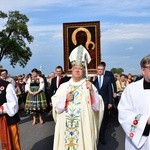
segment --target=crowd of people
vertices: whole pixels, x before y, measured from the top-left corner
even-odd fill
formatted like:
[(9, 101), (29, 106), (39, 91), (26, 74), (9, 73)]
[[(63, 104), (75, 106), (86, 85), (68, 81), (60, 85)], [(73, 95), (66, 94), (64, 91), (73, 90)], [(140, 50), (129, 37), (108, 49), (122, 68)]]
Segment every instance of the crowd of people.
[[(20, 110), (24, 110), (28, 91), (30, 83), (30, 79), (37, 78), (41, 80), (42, 80), (43, 86), (42, 90), (43, 90), (46, 97), (45, 99), (46, 99), (47, 104), (46, 109), (50, 109), (51, 103), (51, 98), (55, 93), (60, 84), (61, 84), (68, 81), (71, 77), (66, 75), (63, 70), (62, 66), (57, 66), (54, 72), (52, 72), (48, 75), (47, 76), (41, 73), (41, 71), (36, 68), (33, 68), (29, 74), (21, 74), (17, 76), (10, 76), (7, 69), (0, 69), (0, 75), (1, 79), (5, 80), (11, 83), (15, 88), (16, 94), (18, 98), (19, 108)], [(104, 66), (104, 68), (102, 72), (102, 76), (104, 74), (110, 77), (112, 86), (113, 86), (113, 102), (115, 102), (114, 99), (116, 97), (120, 98), (123, 91), (127, 85), (138, 80), (138, 78), (141, 78), (141, 76), (137, 75), (133, 75), (130, 73), (126, 75), (127, 74), (122, 74), (114, 73), (114, 74), (110, 71), (106, 70), (106, 64), (105, 62), (101, 62), (100, 65)], [(97, 69), (97, 74), (95, 75), (90, 76), (91, 83), (92, 81), (93, 83), (95, 79), (99, 74), (99, 67), (101, 66), (98, 66)]]
[[(127, 140), (126, 146), (130, 149), (140, 149), (138, 150), (150, 149), (150, 145), (147, 139), (149, 134), (150, 126), (149, 111), (148, 106), (142, 104), (139, 99), (145, 98), (147, 104), (150, 97), (150, 91), (146, 92), (141, 89), (143, 86), (139, 84), (144, 81), (144, 86), (146, 89), (150, 89), (150, 54), (142, 59), (141, 64), (142, 72), (142, 76), (132, 75), (130, 72), (128, 75), (122, 74), (114, 74), (106, 69), (106, 63), (101, 61), (97, 68), (97, 73), (89, 79), (85, 79), (85, 67), (84, 60), (81, 61), (82, 63), (78, 61), (70, 59), (72, 66), (72, 72), (71, 76), (67, 76), (64, 72), (62, 66), (57, 66), (54, 72), (51, 72), (50, 75), (46, 76), (39, 70), (34, 67), (28, 75), (22, 74), (11, 78), (7, 69), (1, 69), (0, 72), (0, 125), (7, 130), (7, 137), (4, 138), (1, 133), (5, 133), (0, 129), (0, 139), (2, 144), (2, 148), (10, 150), (9, 147), (14, 147), (11, 149), (17, 150), (21, 149), (19, 140), (18, 127), (19, 117), (18, 110), (23, 111), (33, 116), (33, 120), (32, 125), (36, 125), (39, 121), (42, 125), (44, 122), (43, 117), (44, 113), (52, 112), (53, 118), (56, 123), (54, 141), (54, 150), (71, 149), (69, 148), (83, 150), (96, 150), (100, 144), (107, 144), (106, 133), (107, 127), (112, 109), (115, 110), (120, 122), (127, 135), (126, 142)], [(140, 125), (137, 136), (135, 130), (138, 130), (138, 121)], [(81, 48), (84, 53), (82, 46), (77, 48), (80, 50)], [(138, 94), (135, 97), (132, 92)], [(139, 103), (135, 102), (135, 98)], [(140, 120), (144, 120), (141, 124)], [(15, 139), (13, 140), (7, 140), (9, 139)], [(119, 118), (118, 115), (118, 110), (119, 112)], [(131, 117), (133, 113), (133, 118)]]

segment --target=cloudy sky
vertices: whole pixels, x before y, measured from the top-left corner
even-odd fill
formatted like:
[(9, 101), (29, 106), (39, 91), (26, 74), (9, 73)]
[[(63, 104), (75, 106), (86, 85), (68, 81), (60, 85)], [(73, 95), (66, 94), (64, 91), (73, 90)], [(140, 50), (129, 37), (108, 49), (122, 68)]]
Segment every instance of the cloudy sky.
[[(34, 42), (29, 45), (32, 50), (33, 55), (27, 66), (23, 69), (17, 65), (15, 69), (9, 65), (9, 60), (3, 60), (0, 63), (4, 67), (8, 69), (10, 74), (13, 75), (25, 73), (28, 73), (35, 67), (39, 69), (42, 64), (42, 71), (44, 74), (48, 74), (53, 71), (58, 64), (64, 66), (63, 58), (63, 23), (74, 22), (100, 21), (101, 31), (101, 59), (107, 63), (107, 69), (122, 67), (127, 75), (129, 73), (136, 74), (140, 74), (140, 68), (139, 63), (142, 57), (150, 53), (150, 4), (149, 0), (105, 0), (38, 0), (26, 0), (22, 1), (18, 0), (0, 0), (0, 9), (6, 13), (16, 10), (20, 11), (20, 13), (25, 14), (29, 18), (28, 27), (30, 34), (34, 36)], [(1, 18), (0, 23), (0, 31), (3, 27), (4, 21), (3, 22)]]

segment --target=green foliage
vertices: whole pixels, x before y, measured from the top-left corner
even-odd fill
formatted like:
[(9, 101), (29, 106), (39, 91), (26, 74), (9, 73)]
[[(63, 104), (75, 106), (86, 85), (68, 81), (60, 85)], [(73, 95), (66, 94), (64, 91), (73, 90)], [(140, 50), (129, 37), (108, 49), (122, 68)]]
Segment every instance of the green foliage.
[(110, 70), (114, 73), (122, 74), (124, 71), (124, 69), (120, 68), (113, 68)]
[(26, 42), (30, 43), (33, 42), (33, 36), (29, 34), (28, 29), (27, 23), (29, 20), (27, 16), (19, 13), (19, 11), (10, 11), (8, 15), (0, 11), (0, 19), (3, 18), (1, 19), (7, 18), (7, 21), (4, 27), (0, 33), (0, 62), (3, 58), (11, 60), (10, 61), (10, 66), (11, 64), (14, 68), (15, 67), (17, 63), (22, 67), (25, 67), (27, 63), (30, 59), (32, 55), (32, 53), (30, 49), (27, 45)]

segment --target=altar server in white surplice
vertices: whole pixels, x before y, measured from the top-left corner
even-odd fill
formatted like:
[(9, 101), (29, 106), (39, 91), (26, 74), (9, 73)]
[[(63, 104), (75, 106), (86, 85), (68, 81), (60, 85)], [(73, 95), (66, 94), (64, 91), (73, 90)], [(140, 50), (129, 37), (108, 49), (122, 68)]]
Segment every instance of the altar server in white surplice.
[(150, 133), (149, 135), (150, 129), (150, 55), (148, 55), (143, 58), (140, 63), (142, 72), (144, 78), (136, 82), (132, 83), (127, 86), (122, 94), (121, 99), (118, 106), (119, 112), (119, 121), (123, 128), (126, 134), (125, 147), (126, 150), (150, 150)]
[(90, 60), (90, 56), (85, 48), (81, 44), (71, 53), (69, 58), (72, 65), (72, 78), (67, 82), (61, 84), (56, 93), (52, 98), (53, 110), (53, 116), (56, 123), (55, 130), (54, 141), (54, 145), (53, 150), (97, 150), (97, 143), (99, 130), (103, 115), (104, 107), (102, 97), (98, 94), (97, 90), (93, 84), (84, 77), (87, 64)]

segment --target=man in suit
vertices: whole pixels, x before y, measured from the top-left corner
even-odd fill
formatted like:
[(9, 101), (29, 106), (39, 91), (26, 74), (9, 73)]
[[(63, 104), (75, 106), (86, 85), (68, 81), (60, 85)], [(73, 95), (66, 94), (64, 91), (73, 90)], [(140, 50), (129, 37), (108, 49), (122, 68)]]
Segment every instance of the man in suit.
[(64, 83), (70, 80), (71, 78), (71, 76), (69, 76), (66, 74), (64, 72), (60, 80), (60, 84)]
[(56, 74), (56, 78), (55, 76), (51, 81), (50, 92), (50, 103), (51, 101), (51, 97), (54, 95), (58, 88), (60, 84), (60, 80), (63, 73), (63, 70), (61, 66), (57, 66), (55, 69)]
[(101, 64), (97, 67), (97, 76), (94, 80), (94, 77), (92, 81), (93, 83), (96, 87), (98, 91), (98, 93), (102, 96), (105, 108), (104, 113), (102, 124), (100, 129), (99, 138), (99, 142), (103, 143), (101, 144), (106, 144), (105, 137), (108, 120), (109, 114), (109, 109), (113, 108), (112, 107), (113, 99), (113, 92), (111, 82), (111, 78), (105, 74), (104, 75), (105, 71), (105, 67)]
[(51, 81), (50, 90), (50, 104), (51, 102), (51, 97), (55, 94), (57, 90), (60, 85), (61, 84), (68, 81), (70, 78), (71, 77), (65, 76), (67, 75), (63, 76), (63, 68), (61, 66), (57, 66), (55, 70), (56, 74), (56, 78), (55, 76)]
[(105, 70), (104, 74), (110, 77), (111, 78), (111, 82), (113, 87), (113, 97), (115, 98), (117, 95), (117, 89), (116, 84), (116, 80), (113, 73), (111, 71), (107, 70), (106, 69), (106, 63), (102, 61), (100, 64), (104, 66)]
[(113, 100), (114, 104), (111, 110), (110, 111), (110, 116), (115, 117), (115, 116), (118, 117), (118, 111), (117, 107), (118, 105), (119, 99), (117, 95), (117, 91), (116, 80), (113, 73), (111, 72), (113, 71), (106, 70), (106, 63), (103, 61), (102, 60), (100, 64), (104, 66), (105, 70), (104, 74), (110, 77), (111, 78), (111, 82), (113, 90), (113, 96), (114, 102)]

